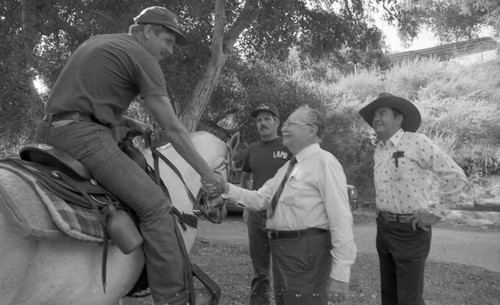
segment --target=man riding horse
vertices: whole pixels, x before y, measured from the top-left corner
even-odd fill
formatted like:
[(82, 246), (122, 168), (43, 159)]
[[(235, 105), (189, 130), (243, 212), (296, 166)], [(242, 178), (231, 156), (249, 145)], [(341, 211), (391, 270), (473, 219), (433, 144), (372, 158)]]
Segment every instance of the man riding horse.
[(177, 226), (171, 211), (171, 204), (160, 187), (136, 163), (120, 150), (113, 137), (113, 129), (120, 126), (132, 127), (133, 129), (146, 130), (148, 125), (123, 116), (133, 99), (139, 95), (179, 154), (199, 173), (202, 179), (221, 187), (224, 178), (214, 173), (194, 147), (187, 130), (177, 118), (169, 99), (163, 74), (158, 61), (171, 54), (175, 43), (186, 45), (187, 39), (178, 28), (176, 15), (165, 8), (156, 6), (144, 9), (134, 20), (127, 33), (119, 34), (95, 35), (83, 43), (72, 55), (59, 76), (45, 105), (45, 116), (36, 129), (35, 142), (49, 144), (73, 156), (86, 166), (93, 178), (138, 214), (143, 237), (147, 272), (153, 298), (155, 305), (168, 304), (179, 305), (188, 303), (203, 304), (206, 300), (190, 300), (188, 260), (182, 255), (181, 246), (176, 234)]

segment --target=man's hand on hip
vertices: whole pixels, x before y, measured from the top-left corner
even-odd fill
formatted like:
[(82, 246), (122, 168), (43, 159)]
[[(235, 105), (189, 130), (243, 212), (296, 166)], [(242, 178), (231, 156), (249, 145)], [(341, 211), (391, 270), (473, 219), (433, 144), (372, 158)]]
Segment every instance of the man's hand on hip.
[(412, 217), (412, 228), (416, 231), (417, 227), (425, 231), (429, 231), (431, 226), (437, 223), (441, 220), (441, 218), (429, 212), (425, 211), (421, 212)]

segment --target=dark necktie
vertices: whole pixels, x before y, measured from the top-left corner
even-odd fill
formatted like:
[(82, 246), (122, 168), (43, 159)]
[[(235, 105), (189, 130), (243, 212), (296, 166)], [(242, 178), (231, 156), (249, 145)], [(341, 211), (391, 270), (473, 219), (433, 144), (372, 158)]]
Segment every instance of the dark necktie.
[(267, 218), (271, 218), (273, 216), (275, 209), (284, 187), (297, 161), (295, 156), (293, 156), (289, 163), (287, 171), (275, 194), (272, 199), (270, 207), (267, 211)]

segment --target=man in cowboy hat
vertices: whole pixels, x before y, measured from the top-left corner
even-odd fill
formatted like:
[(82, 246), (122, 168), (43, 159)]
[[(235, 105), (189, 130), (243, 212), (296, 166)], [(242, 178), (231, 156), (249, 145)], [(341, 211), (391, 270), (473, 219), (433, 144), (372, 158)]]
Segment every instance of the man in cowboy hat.
[(173, 53), (174, 44), (186, 44), (187, 40), (178, 27), (176, 15), (164, 7), (154, 6), (145, 9), (136, 16), (127, 33), (96, 35), (88, 39), (72, 54), (58, 78), (45, 105), (45, 118), (38, 124), (35, 141), (52, 145), (73, 156), (85, 165), (96, 180), (136, 212), (139, 219), (141, 232), (144, 238), (144, 249), (148, 279), (155, 305), (171, 305), (200, 304), (204, 301), (208, 302), (208, 296), (196, 295), (196, 301), (191, 299), (189, 259), (182, 254), (183, 241), (178, 239), (176, 218), (171, 213), (172, 204), (162, 190), (134, 161), (121, 151), (114, 138), (114, 128), (124, 126), (143, 131), (149, 127), (145, 124), (123, 116), (131, 103), (138, 96), (151, 112), (176, 150), (200, 175), (206, 181), (211, 181), (220, 188), (223, 180), (221, 176), (214, 173), (195, 148), (186, 129), (176, 116), (167, 93), (165, 80), (159, 61)]
[[(377, 141), (374, 156), (374, 178), (376, 193), (376, 203), (378, 212), (376, 245), (380, 263), (382, 305), (424, 305), (422, 296), (423, 288), (425, 262), (430, 249), (431, 237), (431, 227), (447, 214), (447, 208), (455, 203), (467, 181), (463, 171), (452, 159), (422, 134), (416, 133), (421, 123), (421, 117), (418, 109), (409, 100), (386, 93), (381, 93), (375, 100), (359, 111), (364, 120), (374, 129), (377, 135)], [(440, 200), (434, 204), (429, 201), (431, 174), (436, 175), (440, 180)]]

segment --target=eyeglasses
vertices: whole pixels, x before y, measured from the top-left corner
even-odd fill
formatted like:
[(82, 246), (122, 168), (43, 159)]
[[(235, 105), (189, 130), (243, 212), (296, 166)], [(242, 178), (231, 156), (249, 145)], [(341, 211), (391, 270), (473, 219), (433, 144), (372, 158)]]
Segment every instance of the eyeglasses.
[(288, 120), (283, 123), (283, 127), (289, 128), (288, 127), (299, 125), (304, 126), (312, 126), (315, 124), (311, 124), (303, 122), (292, 120)]

